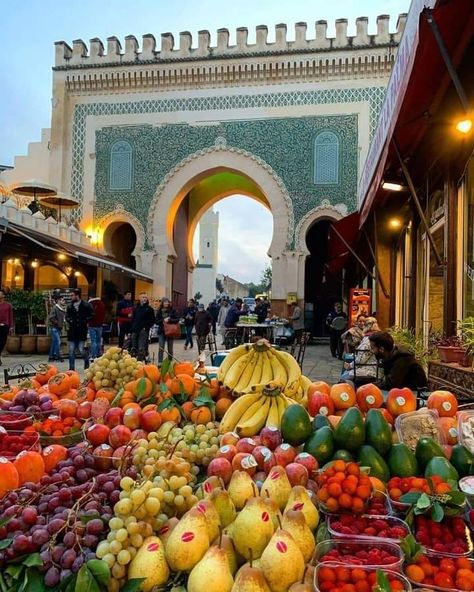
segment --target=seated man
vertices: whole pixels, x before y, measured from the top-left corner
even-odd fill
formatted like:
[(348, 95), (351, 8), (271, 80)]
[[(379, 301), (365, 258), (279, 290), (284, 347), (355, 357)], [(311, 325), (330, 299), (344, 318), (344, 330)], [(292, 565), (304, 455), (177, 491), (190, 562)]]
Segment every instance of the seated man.
[(380, 331), (369, 335), (370, 347), (376, 358), (382, 362), (385, 376), (379, 384), (380, 388), (387, 390), (394, 388), (400, 388), (407, 387), (413, 390), (427, 386), (427, 380), (425, 372), (423, 368), (415, 358), (412, 352), (400, 346), (396, 346), (392, 337), (388, 332)]

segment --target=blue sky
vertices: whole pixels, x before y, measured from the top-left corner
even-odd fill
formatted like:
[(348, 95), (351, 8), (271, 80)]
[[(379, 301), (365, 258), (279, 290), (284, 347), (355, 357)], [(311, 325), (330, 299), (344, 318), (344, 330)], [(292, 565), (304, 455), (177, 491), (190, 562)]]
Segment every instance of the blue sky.
[[(288, 25), (289, 37), (293, 36), (294, 22), (307, 21), (309, 31), (313, 30), (315, 20), (324, 19), (328, 21), (329, 35), (334, 34), (334, 23), (337, 18), (348, 18), (349, 35), (355, 33), (355, 19), (359, 16), (369, 16), (369, 33), (375, 32), (377, 14), (391, 14), (391, 30), (395, 29), (398, 13), (408, 11), (410, 0), (334, 0), (330, 3), (319, 0), (240, 0), (236, 2), (226, 2), (222, 0), (182, 0), (173, 2), (160, 0), (80, 0), (76, 2), (69, 0), (24, 0), (17, 2), (2, 0), (1, 5), (3, 59), (0, 68), (0, 164), (13, 165), (14, 156), (26, 153), (28, 142), (39, 141), (41, 128), (50, 127), (51, 105), (51, 68), (54, 58), (54, 41), (64, 40), (71, 44), (72, 40), (80, 38), (87, 42), (95, 36), (105, 41), (108, 36), (115, 35), (123, 41), (126, 35), (133, 34), (141, 41), (142, 34), (153, 33), (158, 41), (162, 32), (172, 32), (177, 40), (180, 31), (189, 30), (197, 40), (197, 30), (208, 29), (211, 34), (211, 43), (215, 45), (217, 28), (226, 27), (231, 31), (231, 42), (235, 37), (235, 28), (243, 26), (248, 27), (250, 43), (255, 38), (255, 25), (268, 25), (270, 41), (274, 35), (274, 25), (283, 22)], [(257, 281), (266, 261), (265, 251), (260, 245), (271, 242), (271, 219), (265, 209), (244, 197), (239, 200), (223, 200), (215, 209), (221, 211), (221, 228), (228, 214), (236, 224), (239, 212), (244, 211), (242, 233), (251, 207), (259, 239), (249, 255), (245, 249), (239, 254), (247, 260), (246, 266), (224, 263), (235, 259), (235, 244), (226, 244), (225, 234), (221, 232), (220, 256), (221, 272), (246, 281)], [(234, 225), (233, 236), (239, 228)]]

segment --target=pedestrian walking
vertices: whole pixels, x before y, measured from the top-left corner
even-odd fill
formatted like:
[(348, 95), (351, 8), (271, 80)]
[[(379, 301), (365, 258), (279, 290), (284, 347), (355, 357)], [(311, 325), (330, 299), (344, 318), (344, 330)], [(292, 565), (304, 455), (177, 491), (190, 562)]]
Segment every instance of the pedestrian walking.
[(184, 310), (183, 315), (186, 334), (184, 346), (185, 351), (189, 347), (191, 350), (193, 347), (193, 339), (192, 334), (195, 321), (195, 317), (197, 312), (196, 304), (194, 299), (190, 299), (187, 306)]
[(199, 304), (195, 319), (195, 327), (197, 339), (198, 349), (199, 353), (205, 350), (206, 340), (212, 327), (213, 322), (213, 318), (210, 312), (204, 308), (204, 304)]
[(94, 314), (92, 306), (81, 298), (81, 290), (77, 288), (72, 291), (71, 301), (66, 310), (66, 321), (68, 324), (68, 331), (67, 335), (68, 343), (69, 365), (69, 370), (75, 370), (75, 360), (76, 350), (78, 350), (84, 361), (84, 369), (89, 368), (89, 356), (85, 344), (87, 337), (89, 321), (93, 318)]
[(217, 322), (220, 309), (219, 306), (215, 300), (213, 300), (213, 301), (209, 303), (207, 310), (210, 314), (212, 318), (212, 331), (214, 335), (216, 335), (217, 327)]
[(96, 359), (102, 355), (102, 338), (103, 326), (105, 319), (105, 303), (98, 297), (93, 297), (89, 299), (89, 304), (92, 306), (94, 314), (93, 318), (89, 322), (89, 334), (91, 345), (91, 355), (92, 359)]
[(51, 344), (48, 359), (49, 362), (58, 361), (63, 362), (60, 351), (62, 330), (64, 326), (66, 317), (66, 302), (64, 297), (60, 296), (55, 296), (53, 299), (53, 305), (48, 316), (48, 323), (51, 340)]
[[(170, 359), (173, 355), (173, 338), (168, 333), (170, 333), (170, 329), (169, 325), (176, 325), (179, 323), (179, 319), (175, 310), (172, 306), (170, 301), (167, 297), (163, 297), (157, 310), (155, 322), (158, 326), (158, 340), (159, 346), (158, 359), (158, 363), (162, 363), (166, 344), (167, 353)], [(179, 331), (179, 326), (175, 329)]]
[(2, 365), (2, 361), (1, 356), (7, 340), (8, 335), (13, 332), (14, 322), (12, 305), (5, 298), (6, 295), (4, 290), (0, 288), (0, 365)]
[(118, 302), (116, 311), (118, 322), (118, 343), (120, 348), (123, 348), (125, 336), (131, 333), (131, 321), (134, 307), (133, 304), (131, 291), (126, 291), (124, 295), (123, 299)]
[(229, 306), (228, 300), (226, 298), (222, 298), (220, 302), (220, 306), (218, 315), (217, 324), (219, 332), (222, 338), (222, 344), (220, 345), (225, 345), (225, 341), (224, 338), (226, 329), (225, 326), (225, 321), (227, 314)]
[(347, 315), (342, 309), (342, 305), (339, 301), (334, 304), (334, 309), (329, 313), (326, 319), (326, 324), (329, 330), (330, 336), (330, 348), (332, 356), (342, 359), (343, 345), (341, 337), (345, 330), (347, 325)]
[(131, 320), (131, 348), (135, 353), (138, 360), (145, 361), (148, 357), (148, 353), (149, 333), (151, 328), (155, 322), (155, 314), (153, 308), (150, 306), (147, 294), (143, 292), (139, 296), (139, 302), (133, 309)]

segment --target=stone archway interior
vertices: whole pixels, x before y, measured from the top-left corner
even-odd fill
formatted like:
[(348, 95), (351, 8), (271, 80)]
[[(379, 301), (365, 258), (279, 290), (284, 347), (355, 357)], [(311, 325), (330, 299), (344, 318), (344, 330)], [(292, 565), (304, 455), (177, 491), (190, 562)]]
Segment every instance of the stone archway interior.
[(105, 230), (103, 240), (106, 251), (114, 257), (116, 261), (128, 267), (135, 268), (135, 258), (133, 255), (137, 241), (137, 237), (134, 228), (127, 222), (118, 221), (110, 224)]

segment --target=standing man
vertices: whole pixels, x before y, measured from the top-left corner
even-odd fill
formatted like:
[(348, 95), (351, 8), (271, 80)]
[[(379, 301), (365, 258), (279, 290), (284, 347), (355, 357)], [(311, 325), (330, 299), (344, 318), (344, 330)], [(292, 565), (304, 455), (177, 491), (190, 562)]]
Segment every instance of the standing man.
[(72, 292), (72, 299), (66, 310), (66, 320), (68, 324), (68, 330), (67, 337), (68, 341), (69, 365), (69, 370), (75, 370), (75, 353), (77, 348), (84, 361), (84, 369), (89, 368), (89, 356), (87, 351), (84, 346), (87, 338), (88, 328), (88, 323), (94, 316), (94, 312), (90, 304), (81, 299), (81, 289), (75, 288)]
[(93, 297), (89, 299), (89, 303), (92, 307), (94, 314), (93, 318), (89, 321), (89, 333), (91, 344), (91, 355), (92, 359), (96, 359), (102, 355), (102, 338), (103, 324), (105, 320), (105, 303), (98, 297)]
[(211, 301), (213, 302), (210, 302), (207, 309), (211, 316), (213, 320), (212, 323), (212, 331), (214, 335), (216, 335), (217, 329), (217, 322), (219, 314), (220, 307), (219, 306), (215, 300)]
[(235, 302), (229, 307), (225, 320), (224, 324), (226, 329), (235, 328), (236, 325), (241, 315), (245, 314), (246, 310), (243, 309), (243, 302), (241, 298), (236, 298)]
[(209, 310), (205, 310), (204, 304), (198, 304), (198, 310), (195, 317), (195, 327), (197, 339), (198, 349), (199, 354), (205, 350), (206, 340), (212, 326), (213, 322), (213, 318)]
[(13, 332), (14, 323), (13, 316), (13, 310), (12, 306), (9, 302), (5, 300), (5, 293), (3, 289), (0, 289), (0, 365), (2, 365), (1, 355), (6, 344), (7, 338), (9, 334)]
[(185, 351), (188, 347), (191, 349), (193, 348), (193, 340), (192, 333), (195, 321), (195, 318), (197, 311), (195, 300), (191, 298), (188, 302), (187, 306), (184, 310), (183, 314), (186, 333), (184, 347)]
[(294, 332), (294, 337), (296, 342), (299, 343), (301, 339), (304, 329), (304, 319), (303, 314), (301, 309), (296, 302), (292, 302), (290, 306), (290, 319), (291, 326)]
[(347, 315), (342, 309), (342, 304), (339, 302), (335, 302), (333, 310), (328, 315), (326, 319), (326, 324), (329, 330), (330, 336), (330, 348), (332, 356), (336, 358), (342, 359), (343, 349), (343, 345), (341, 337), (345, 330), (347, 325)]
[(52, 298), (54, 303), (48, 317), (48, 321), (51, 337), (51, 344), (48, 361), (50, 362), (55, 361), (63, 361), (60, 351), (61, 341), (61, 335), (65, 320), (66, 314), (66, 303), (64, 297), (59, 295)]
[(151, 328), (155, 322), (155, 314), (154, 309), (150, 306), (147, 294), (143, 292), (139, 295), (139, 302), (133, 310), (131, 321), (132, 343), (132, 350), (135, 350), (138, 360), (144, 361), (148, 356), (148, 349), (149, 333)]
[(124, 295), (123, 299), (118, 302), (117, 307), (118, 327), (119, 347), (123, 349), (125, 335), (131, 333), (131, 321), (133, 312), (133, 308), (132, 295), (131, 291), (126, 291)]

